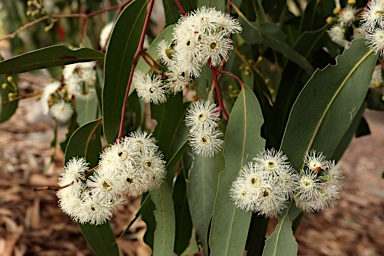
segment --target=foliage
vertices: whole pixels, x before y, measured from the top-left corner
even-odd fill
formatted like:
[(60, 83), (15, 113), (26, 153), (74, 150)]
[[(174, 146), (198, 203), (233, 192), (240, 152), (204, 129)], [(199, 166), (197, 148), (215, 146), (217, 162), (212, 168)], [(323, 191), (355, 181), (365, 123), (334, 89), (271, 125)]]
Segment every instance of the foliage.
[[(54, 8), (47, 10), (40, 6), (43, 2), (34, 0), (27, 6), (18, 1), (3, 5), (4, 10), (18, 7), (19, 15), (9, 13), (7, 19), (18, 21), (5, 29), (16, 32), (0, 39), (11, 39), (13, 52), (24, 52), (0, 62), (1, 101), (0, 122), (6, 122), (16, 111), (20, 99), (37, 95), (20, 95), (16, 82), (18, 73), (48, 68), (56, 82), (47, 85), (39, 95), (43, 106), (56, 122), (68, 124), (67, 139), (61, 144), (65, 155), (65, 172), (69, 172), (68, 164), (72, 158), (84, 158), (90, 167), (70, 184), (59, 187), (59, 191), (79, 182), (85, 192), (88, 182), (94, 182), (107, 161), (112, 167), (130, 149), (128, 156), (139, 154), (158, 157), (141, 163), (144, 171), (156, 163), (167, 172), (157, 178), (151, 174), (136, 179), (161, 179), (164, 183), (150, 186), (152, 190), (144, 195), (141, 207), (135, 219), (140, 215), (147, 224), (146, 243), (153, 248), (153, 256), (201, 252), (205, 255), (244, 255), (244, 251), (259, 253), (264, 243), (263, 255), (296, 255), (299, 248), (292, 231), (293, 222), (304, 210), (323, 209), (336, 204), (342, 176), (335, 167), (356, 131), (359, 136), (369, 133), (369, 126), (362, 117), (365, 107), (383, 110), (381, 67), (375, 68), (376, 62), (383, 63), (375, 53), (384, 47), (371, 42), (368, 50), (363, 38), (357, 36), (359, 10), (351, 7), (364, 7), (366, 0), (340, 7), (338, 2), (311, 1), (304, 7), (297, 1), (214, 0), (210, 1), (164, 0), (166, 27), (159, 34), (151, 34), (149, 20), (154, 0), (137, 0), (97, 9), (92, 2), (84, 1), (78, 9), (86, 8), (89, 12), (72, 15), (70, 5), (58, 0)], [(242, 178), (263, 173), (261, 182), (282, 179), (283, 174), (267, 164), (281, 165), (292, 180), (292, 188), (286, 190), (279, 209), (258, 211), (265, 201), (253, 201), (247, 204), (240, 200), (249, 200), (252, 188), (236, 191)], [(78, 224), (96, 255), (118, 255), (118, 248), (107, 218), (101, 225)], [(326, 206), (299, 207), (310, 201), (297, 201), (303, 176), (313, 178), (318, 188), (307, 198), (320, 200), (328, 186), (333, 189)], [(128, 134), (136, 140), (155, 142), (160, 153), (152, 153), (144, 147), (132, 149), (126, 142)], [(48, 45), (40, 45), (34, 37), (28, 38), (36, 43), (28, 45), (22, 31), (38, 31), (40, 37), (48, 37)], [(278, 217), (279, 221), (273, 234), (264, 242), (267, 217)], [(111, 21), (116, 14), (111, 30), (102, 31), (105, 42), (98, 46), (98, 35), (106, 20)], [(258, 200), (274, 192), (270, 187), (256, 190)], [(118, 156), (110, 160), (105, 160), (114, 147), (121, 147)], [(346, 33), (335, 38), (335, 26), (339, 26)], [(145, 33), (153, 37), (144, 51)], [(375, 33), (378, 25), (367, 26), (369, 35)], [(111, 145), (102, 150), (101, 135)], [(137, 169), (135, 164), (123, 162), (124, 168)], [(349, 21), (344, 15), (352, 8), (353, 20)], [(203, 51), (204, 40), (208, 41), (211, 51)], [(194, 51), (187, 52), (192, 43), (198, 45)], [(216, 46), (226, 48), (215, 54)], [(139, 139), (136, 130), (145, 131)], [(179, 14), (189, 15), (179, 21)], [(115, 197), (110, 197), (108, 203), (114, 203)], [(64, 199), (60, 197), (60, 205), (63, 209)], [(124, 234), (134, 222), (127, 224)], [(82, 20), (82, 25), (75, 23), (75, 19)], [(54, 110), (60, 103), (62, 110)], [(96, 1), (102, 6), (105, 1)]]

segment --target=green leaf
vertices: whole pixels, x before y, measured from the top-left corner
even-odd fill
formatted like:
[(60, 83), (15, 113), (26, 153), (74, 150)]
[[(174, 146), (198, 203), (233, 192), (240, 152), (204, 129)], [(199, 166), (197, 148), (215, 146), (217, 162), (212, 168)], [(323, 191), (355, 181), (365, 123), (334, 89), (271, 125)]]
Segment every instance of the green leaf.
[(103, 124), (105, 137), (110, 144), (114, 142), (118, 134), (119, 127), (125, 93), (135, 52), (138, 46), (139, 41), (146, 13), (147, 1), (133, 1), (123, 10), (117, 20), (112, 32), (106, 53), (104, 69), (105, 69), (105, 80), (102, 94), (103, 116)]
[(118, 248), (115, 239), (114, 235), (110, 226), (109, 221), (105, 223), (97, 226), (88, 224), (79, 224), (80, 230), (81, 228), (82, 233), (87, 240), (88, 243), (94, 251), (95, 255), (100, 256), (118, 256), (119, 254)]
[[(128, 225), (125, 229), (121, 234), (119, 237), (119, 238), (123, 237), (123, 235), (127, 233), (130, 227), (132, 226), (142, 213), (144, 211), (148, 208), (150, 204), (153, 204), (150, 198), (150, 197), (149, 193), (146, 193), (146, 194), (142, 196), (142, 202), (140, 207), (138, 211), (136, 212), (135, 217)], [(154, 209), (153, 207), (153, 209), (152, 212)]]
[(279, 28), (275, 23), (269, 22), (261, 22), (261, 31), (263, 38), (263, 43), (267, 46), (281, 53), (290, 60), (298, 65), (305, 70), (308, 74), (312, 74), (314, 70), (311, 64), (301, 55), (296, 52), (287, 45), (285, 41), (285, 33), (281, 32)]
[(300, 27), (300, 32), (317, 30), (324, 26), (325, 21), (328, 17), (333, 16), (334, 3), (331, 1), (322, 1), (315, 0), (311, 1), (308, 1), (308, 5), (307, 5), (303, 15), (302, 16)]
[[(163, 0), (165, 14), (166, 22), (166, 26), (169, 25), (176, 23), (181, 16), (181, 13), (179, 9), (174, 0)], [(185, 0), (181, 0), (179, 1), (183, 8), (187, 13), (195, 9), (196, 9), (196, 1)]]
[(155, 256), (159, 255), (164, 256), (168, 256), (173, 254), (174, 245), (175, 237), (175, 214), (172, 196), (172, 194), (167, 182), (164, 182), (159, 189), (151, 191), (151, 197), (152, 201), (155, 205), (156, 209), (154, 212), (155, 220), (156, 218), (156, 229), (154, 233), (153, 251), (153, 255)]
[(95, 94), (93, 98), (87, 99), (75, 98), (76, 103), (77, 119), (78, 124), (81, 125), (91, 121), (91, 120), (95, 120), (96, 117), (97, 119), (98, 106), (98, 102)]
[(226, 165), (225, 170), (220, 173), (210, 236), (210, 246), (212, 255), (243, 255), (249, 226), (252, 213), (241, 210), (236, 208), (229, 194), (229, 189), (232, 183), (237, 177), (242, 167), (248, 162), (260, 151), (264, 150), (265, 141), (260, 136), (261, 127), (263, 123), (263, 119), (259, 104), (256, 97), (248, 87), (244, 86), (237, 99), (231, 113), (225, 137), (225, 142), (223, 154), (225, 159)]
[(151, 104), (151, 114), (152, 118), (156, 120), (157, 124), (153, 133), (154, 137), (157, 138), (159, 148), (163, 153), (167, 162), (170, 160), (182, 144), (186, 141), (187, 133), (184, 133), (183, 139), (177, 136), (179, 129), (185, 127), (184, 120), (184, 116), (189, 103), (183, 103), (182, 94), (180, 93), (176, 95), (168, 97), (167, 103), (156, 105)]
[(351, 141), (356, 131), (356, 136), (357, 134), (357, 130), (359, 126), (363, 120), (363, 114), (366, 108), (367, 104), (366, 102), (363, 102), (362, 107), (361, 105), (353, 121), (350, 126), (346, 132), (330, 158), (338, 162), (341, 158)]
[[(146, 230), (144, 237), (144, 241), (147, 245), (153, 249), (154, 243), (154, 234), (157, 226), (156, 221), (154, 214), (154, 211), (157, 209), (152, 201), (151, 197), (147, 198), (149, 199), (145, 199), (145, 204), (148, 200), (148, 205), (144, 208), (142, 210), (141, 216), (143, 221), (145, 222), (147, 227)], [(144, 193), (142, 197), (142, 206), (144, 203), (144, 199), (148, 193)]]
[(25, 53), (6, 60), (0, 62), (0, 74), (11, 74), (25, 72), (43, 68), (67, 65), (68, 64), (80, 62), (84, 62), (96, 60), (100, 60), (104, 58), (104, 54), (100, 52), (93, 49), (87, 48), (81, 48), (74, 50), (68, 48), (63, 45), (54, 45)]
[(99, 154), (101, 151), (101, 143), (100, 139), (101, 129), (101, 125), (102, 119), (98, 119), (91, 122), (85, 124), (78, 128), (72, 135), (69, 141), (65, 151), (65, 163), (67, 163), (71, 158), (76, 157), (84, 157), (90, 165), (89, 167), (91, 168), (95, 167), (98, 163), (99, 158)]
[[(16, 76), (12, 76), (14, 83), (14, 84), (9, 83), (7, 80), (7, 75), (0, 75), (0, 123), (2, 123), (8, 120), (16, 112), (18, 105), (18, 100), (10, 101), (8, 94), (10, 93), (14, 93), (17, 98), (18, 95), (18, 90), (16, 82), (17, 81)], [(4, 84), (8, 85), (6, 86), (8, 87), (4, 89), (2, 86)]]
[(188, 195), (188, 199), (190, 206), (191, 215), (196, 236), (199, 242), (203, 246), (204, 255), (208, 255), (208, 231), (211, 220), (214, 207), (215, 198), (218, 181), (218, 173), (224, 169), (224, 160), (222, 155), (218, 154), (212, 158), (202, 157), (195, 154), (188, 157), (193, 157), (192, 167), (189, 171), (187, 187)]
[(337, 146), (350, 126), (360, 107), (364, 99), (368, 89), (368, 85), (371, 79), (377, 57), (365, 46), (364, 39), (359, 39), (352, 42), (351, 46), (340, 56), (336, 60), (336, 66), (329, 66), (322, 70), (317, 70), (300, 93), (291, 111), (282, 142), (281, 150), (285, 153), (293, 166), (297, 170), (301, 170), (303, 163), (303, 155), (313, 149), (323, 153), (327, 158), (331, 157)]
[(184, 171), (181, 171), (177, 178), (174, 186), (173, 197), (175, 214), (176, 218), (175, 217), (176, 224), (175, 239), (174, 252), (179, 255), (183, 253), (183, 252), (188, 246), (191, 239), (192, 233), (192, 223), (189, 205), (188, 204), (186, 183), (184, 175)]
[[(359, 110), (368, 89), (369, 88), (360, 85), (368, 85), (371, 79), (377, 57), (365, 47), (364, 39), (356, 39), (344, 53), (336, 59), (337, 65), (328, 67), (322, 70), (317, 70), (300, 93), (291, 111), (281, 146), (281, 150), (285, 153), (296, 170), (300, 170), (303, 166), (303, 155), (307, 152), (312, 149), (322, 152), (329, 158), (333, 155), (339, 144), (347, 132)], [(275, 252), (284, 252), (284, 256), (290, 254), (297, 255), (297, 245), (295, 245), (292, 229), (292, 222), (297, 216), (300, 211), (297, 207), (291, 204), (287, 210), (287, 213), (281, 217), (278, 227), (272, 235), (277, 238), (270, 241), (266, 246), (264, 253), (267, 255), (279, 255)], [(324, 87), (324, 81), (328, 82)], [(287, 248), (293, 248), (289, 252)]]
[[(65, 162), (67, 162), (74, 157), (84, 157), (90, 164), (90, 168), (94, 167), (98, 164), (99, 154), (101, 151), (101, 142), (100, 137), (102, 120), (99, 119), (85, 124), (76, 130), (72, 135), (68, 143), (65, 154)], [(81, 230), (88, 243), (96, 255), (119, 255), (119, 253), (115, 238), (108, 221), (104, 224), (95, 226), (96, 225), (84, 224), (86, 225), (78, 224)]]
[(296, 241), (293, 235), (292, 226), (292, 221), (300, 214), (301, 210), (295, 206), (292, 201), (289, 206), (289, 210), (287, 210), (285, 214), (279, 216), (279, 222), (271, 236), (266, 240), (266, 244), (264, 249), (263, 256), (277, 256), (281, 255), (288, 256), (296, 256), (298, 252), (298, 246)]
[[(275, 112), (273, 122), (268, 130), (274, 136), (268, 136), (269, 138), (273, 138), (273, 141), (268, 141), (270, 147), (279, 148), (284, 131), (289, 115), (291, 109), (298, 95), (304, 86), (306, 81), (309, 79), (309, 74), (305, 73), (299, 66), (292, 61), (288, 61), (284, 69), (276, 97), (274, 108)], [(321, 42), (328, 36), (326, 32), (328, 27), (329, 26), (325, 26), (321, 29), (313, 32), (305, 32), (300, 36), (293, 49), (309, 60), (312, 56), (314, 51), (321, 46)]]
[(197, 7), (203, 7), (201, 6), (211, 7), (215, 8), (217, 11), (225, 12), (225, 1), (223, 0), (197, 0)]
[(243, 29), (243, 30), (240, 35), (248, 44), (260, 44), (264, 41), (263, 40), (261, 33), (260, 23), (258, 22), (253, 22), (248, 20), (243, 13), (239, 11), (238, 13), (239, 17), (239, 21)]
[[(151, 104), (151, 115), (157, 122), (153, 135), (158, 140), (157, 144), (162, 152), (167, 163), (167, 175), (165, 184), (170, 187), (173, 183), (175, 164), (177, 163), (186, 147), (186, 142), (187, 134), (183, 120), (186, 109), (189, 104), (182, 102), (182, 94), (180, 93), (172, 97), (169, 97), (166, 103), (158, 105)], [(150, 206), (148, 209), (143, 212), (143, 219), (146, 223), (148, 227), (145, 236), (145, 242), (151, 247), (156, 245), (156, 238), (152, 238), (157, 235), (152, 233), (158, 229), (158, 223), (154, 221), (153, 213)], [(159, 200), (160, 189), (157, 191), (152, 191), (151, 196), (152, 202), (156, 204), (156, 209), (162, 209), (158, 207), (163, 207), (159, 201), (155, 202), (155, 200)], [(165, 197), (166, 200), (172, 200), (172, 194), (170, 199)], [(152, 196), (157, 192), (157, 197)]]

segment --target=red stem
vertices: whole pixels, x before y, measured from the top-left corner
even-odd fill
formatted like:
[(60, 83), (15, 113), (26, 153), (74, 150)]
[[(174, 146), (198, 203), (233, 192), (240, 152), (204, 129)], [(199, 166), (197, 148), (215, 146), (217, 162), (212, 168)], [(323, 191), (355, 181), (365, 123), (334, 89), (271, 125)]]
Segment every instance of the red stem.
[(228, 0), (227, 3), (227, 11), (230, 16), (231, 14), (231, 10), (232, 0)]
[(384, 69), (384, 64), (380, 57), (378, 57), (378, 60), (382, 68)]
[(120, 123), (119, 131), (118, 135), (117, 140), (121, 139), (124, 135), (123, 133), (125, 116), (126, 106), (132, 82), (134, 73), (134, 69), (136, 68), (137, 63), (142, 51), (143, 51), (143, 46), (146, 32), (149, 22), (152, 11), (153, 10), (154, 0), (150, 0), (148, 6), (148, 8), (143, 27), (138, 47), (136, 52), (134, 56), (130, 72), (128, 83), (127, 85), (123, 103), (121, 116)]
[(239, 77), (238, 77), (232, 73), (228, 72), (223, 70), (217, 69), (217, 72), (221, 73), (221, 74), (229, 76), (235, 79), (240, 85), (242, 88), (244, 85), (244, 84)]
[(186, 12), (183, 7), (179, 1), (180, 0), (174, 0), (180, 11), (183, 16), (186, 16)]
[(218, 83), (217, 74), (218, 76), (218, 70), (211, 64), (211, 60), (209, 58), (208, 63), (212, 73), (213, 79), (214, 84), (217, 97), (218, 101), (219, 107), (226, 119), (229, 120), (229, 115), (224, 106), (221, 95), (220, 89)]
[[(163, 72), (157, 68), (157, 62), (155, 61), (150, 57), (149, 57), (147, 53), (143, 51), (141, 54), (141, 55), (146, 63), (148, 64), (148, 66), (158, 74), (162, 76), (163, 74)], [(149, 60), (148, 59), (152, 60), (152, 64)]]

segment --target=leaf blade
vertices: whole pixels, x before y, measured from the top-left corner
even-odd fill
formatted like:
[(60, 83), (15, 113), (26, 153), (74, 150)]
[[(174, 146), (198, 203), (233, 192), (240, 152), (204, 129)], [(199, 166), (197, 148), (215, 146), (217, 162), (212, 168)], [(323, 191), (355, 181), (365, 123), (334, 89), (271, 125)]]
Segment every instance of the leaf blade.
[(68, 48), (63, 45), (54, 45), (51, 46), (28, 52), (14, 57), (0, 62), (0, 74), (9, 74), (20, 73), (34, 70), (43, 68), (67, 65), (72, 63), (92, 61), (96, 60), (100, 60), (104, 58), (104, 54), (91, 48), (87, 48), (83, 47), (78, 49), (72, 50)]
[[(135, 47), (138, 45), (141, 33), (142, 26), (143, 28), (146, 11), (146, 5), (147, 1), (133, 1), (122, 11), (113, 29), (106, 53), (105, 60), (105, 76), (104, 85), (102, 93), (103, 117), (104, 117), (103, 122), (105, 136), (109, 144), (114, 142), (117, 136), (119, 127), (125, 93), (129, 77), (131, 67), (136, 49)], [(127, 24), (131, 25), (127, 28)]]
[(231, 184), (236, 178), (242, 167), (256, 155), (256, 153), (264, 149), (265, 141), (260, 137), (260, 132), (263, 119), (259, 103), (252, 91), (248, 87), (244, 86), (237, 99), (231, 113), (225, 137), (225, 142), (223, 154), (226, 162), (225, 170), (219, 174), (218, 186), (214, 210), (209, 243), (211, 248), (212, 255), (243, 255), (243, 253), (246, 241), (248, 228), (250, 223), (252, 213), (243, 211), (235, 207), (229, 195), (229, 188)]
[[(91, 168), (97, 165), (101, 148), (101, 141), (100, 139), (102, 119), (98, 119), (93, 121), (92, 121), (85, 124), (79, 128), (74, 132), (69, 140), (65, 153), (65, 162), (67, 162), (74, 157), (84, 157), (89, 163)], [(102, 225), (78, 224), (82, 232), (88, 243), (96, 255), (108, 255), (112, 256), (119, 255), (119, 253), (115, 238), (108, 221)]]

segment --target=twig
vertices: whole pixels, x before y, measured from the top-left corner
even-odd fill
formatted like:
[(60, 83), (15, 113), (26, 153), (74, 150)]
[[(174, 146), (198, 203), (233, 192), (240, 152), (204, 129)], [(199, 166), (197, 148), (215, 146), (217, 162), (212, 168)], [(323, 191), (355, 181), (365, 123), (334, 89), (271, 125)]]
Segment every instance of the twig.
[(218, 68), (217, 72), (222, 73), (220, 74), (226, 75), (235, 79), (240, 85), (242, 88), (244, 85), (244, 84), (241, 79), (232, 73), (222, 70), (219, 70)]
[(117, 140), (121, 139), (123, 136), (124, 125), (125, 117), (126, 106), (133, 78), (135, 68), (136, 68), (137, 63), (142, 51), (143, 51), (143, 46), (146, 32), (149, 22), (152, 11), (153, 10), (154, 0), (150, 0), (148, 8), (143, 27), (140, 38), (139, 44), (135, 54), (133, 60), (127, 85), (123, 103), (121, 116), (120, 121), (119, 133), (118, 134)]
[(179, 1), (180, 0), (174, 0), (180, 11), (183, 16), (186, 16), (186, 11), (185, 10)]
[(209, 58), (208, 63), (212, 73), (213, 79), (214, 84), (217, 97), (218, 101), (219, 107), (226, 119), (229, 120), (229, 115), (224, 106), (223, 101), (221, 95), (220, 89), (218, 83), (217, 74), (218, 76), (218, 69), (212, 65), (211, 61)]
[[(143, 51), (141, 54), (141, 55), (146, 63), (148, 64), (148, 66), (158, 74), (162, 76), (164, 72), (158, 69), (157, 67), (157, 63), (147, 52)], [(152, 63), (148, 60), (149, 58), (152, 62)]]
[[(82, 13), (70, 14), (60, 14), (46, 15), (39, 18), (24, 25), (12, 33), (4, 36), (0, 38), (0, 41), (8, 39), (13, 39), (17, 35), (23, 31), (41, 22), (42, 21), (49, 19), (73, 18), (82, 18), (88, 20), (86, 19), (92, 18), (92, 17), (102, 13), (117, 9), (121, 6), (119, 5), (111, 7), (101, 10), (97, 11), (87, 14)], [(84, 31), (84, 26), (83, 29)]]

